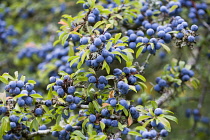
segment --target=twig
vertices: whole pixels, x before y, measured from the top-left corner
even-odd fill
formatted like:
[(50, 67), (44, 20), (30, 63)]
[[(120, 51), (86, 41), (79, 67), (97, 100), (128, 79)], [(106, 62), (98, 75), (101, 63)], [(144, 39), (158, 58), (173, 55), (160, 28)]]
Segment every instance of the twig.
[(210, 26), (205, 22), (207, 21), (202, 20), (202, 24), (210, 31)]
[(172, 90), (168, 90), (168, 92), (163, 93), (162, 96), (159, 97), (156, 101), (156, 102), (158, 105), (159, 106), (160, 106), (171, 97), (174, 93)]
[[(30, 135), (29, 133), (27, 137), (29, 138), (33, 137), (37, 135), (46, 135), (51, 134), (52, 131), (49, 129), (45, 130), (39, 130), (36, 132), (31, 132)], [(72, 126), (73, 129), (79, 130), (82, 128), (79, 126)]]
[(151, 56), (151, 54), (148, 54), (148, 55), (143, 65), (141, 66), (140, 67), (139, 62), (134, 62), (134, 64), (137, 68), (138, 66), (139, 71), (140, 69), (139, 73), (142, 74), (143, 73), (145, 69), (147, 64), (149, 64), (149, 60)]
[[(64, 106), (69, 106), (69, 104), (65, 102), (60, 102), (56, 100), (53, 100), (52, 103), (53, 105), (57, 104), (55, 105)], [(15, 105), (17, 102), (13, 99), (8, 99), (6, 102), (6, 104), (10, 105), (11, 104)], [(47, 100), (36, 100), (35, 104), (44, 105), (45, 105), (46, 101)], [(90, 106), (86, 105), (81, 104), (76, 107), (83, 109), (88, 109), (89, 107)], [(0, 104), (2, 104), (3, 103), (0, 99)]]

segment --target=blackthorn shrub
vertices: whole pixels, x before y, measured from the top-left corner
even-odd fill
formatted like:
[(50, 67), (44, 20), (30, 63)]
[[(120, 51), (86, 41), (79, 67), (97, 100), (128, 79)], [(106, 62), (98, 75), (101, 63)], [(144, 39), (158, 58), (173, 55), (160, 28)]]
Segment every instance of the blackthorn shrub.
[[(26, 48), (20, 51), (18, 55), (19, 59), (30, 58), (37, 54), (41, 59), (41, 63), (37, 66), (41, 73), (46, 71), (50, 83), (46, 86), (47, 94), (42, 95), (37, 92), (37, 86), (35, 80), (26, 80), (24, 75), (20, 76), (16, 71), (14, 77), (5, 72), (0, 79), (5, 84), (5, 90), (0, 101), (0, 110), (1, 120), (0, 137), (6, 140), (23, 138), (28, 139), (34, 138), (39, 140), (41, 136), (50, 134), (60, 140), (73, 139), (84, 140), (82, 139), (99, 140), (118, 140), (131, 138), (136, 140), (147, 139), (157, 139), (168, 136), (171, 129), (170, 121), (178, 122), (177, 118), (172, 115), (173, 113), (161, 105), (180, 93), (183, 87), (190, 84), (196, 87), (199, 83), (195, 76), (196, 76), (190, 65), (179, 58), (174, 58), (170, 64), (166, 65), (161, 76), (156, 78), (156, 85), (152, 84), (154, 90), (162, 95), (157, 99), (145, 99), (137, 94), (143, 94), (148, 87), (146, 83), (147, 79), (144, 74), (150, 57), (155, 56), (160, 49), (172, 54), (175, 49), (191, 51), (197, 40), (197, 35), (198, 27), (195, 22), (198, 17), (204, 18), (206, 13), (207, 6), (204, 3), (196, 4), (197, 8), (190, 8), (189, 16), (193, 21), (193, 25), (181, 15), (183, 7), (193, 7), (192, 1), (156, 1), (156, 2), (125, 0), (109, 0), (105, 1), (87, 0), (78, 0), (78, 3), (82, 3), (83, 11), (74, 17), (65, 14), (59, 23), (61, 26), (59, 31), (59, 39), (52, 43), (40, 49), (34, 48)], [(210, 122), (207, 118), (201, 117), (198, 108), (192, 111), (187, 109), (186, 114), (188, 118), (193, 115), (195, 121)], [(145, 62), (141, 65), (138, 60), (147, 54)], [(128, 98), (135, 95), (139, 96), (134, 100)], [(5, 27), (0, 19), (0, 26)], [(65, 4), (60, 8), (65, 10)], [(177, 46), (175, 48), (169, 47), (173, 45)]]

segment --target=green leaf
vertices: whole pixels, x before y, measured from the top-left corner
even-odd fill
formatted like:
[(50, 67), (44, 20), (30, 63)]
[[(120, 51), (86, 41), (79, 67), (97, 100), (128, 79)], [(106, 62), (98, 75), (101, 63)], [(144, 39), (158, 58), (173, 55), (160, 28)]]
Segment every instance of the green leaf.
[(116, 109), (116, 111), (123, 110), (124, 108), (125, 107), (119, 104), (117, 104)]
[(142, 52), (144, 48), (143, 46), (139, 48), (136, 53), (136, 57), (137, 59)]
[(178, 31), (171, 31), (167, 33), (172, 33), (176, 34), (180, 32)]
[(85, 129), (85, 125), (86, 125), (88, 121), (89, 123), (89, 119), (88, 118), (84, 120), (82, 124), (82, 128)]
[(24, 82), (25, 80), (25, 76), (23, 74), (20, 79), (20, 80)]
[(27, 83), (31, 84), (35, 84), (37, 83), (33, 80), (28, 80)]
[(18, 71), (15, 71), (14, 74), (15, 74), (15, 78), (18, 79)]
[(78, 0), (76, 4), (82, 3), (86, 3), (85, 2), (84, 0)]
[(107, 24), (104, 30), (105, 33), (112, 25), (113, 24)]
[(138, 82), (138, 84), (142, 87), (143, 91), (146, 89), (147, 89), (147, 85), (146, 84), (142, 82)]
[(169, 113), (174, 114), (172, 111), (168, 110), (165, 110), (163, 111)]
[(10, 129), (10, 124), (9, 117), (3, 117), (1, 120), (0, 134), (0, 138), (2, 138), (2, 136), (6, 134), (6, 132), (10, 130), (11, 128)]
[(80, 59), (81, 58), (77, 57), (70, 62), (70, 67)]
[(169, 121), (168, 120), (164, 118), (159, 116), (159, 117), (156, 118), (164, 125), (164, 126), (166, 130), (170, 132), (171, 131), (171, 127)]
[(134, 129), (137, 130), (146, 131), (147, 129), (145, 127), (141, 126), (138, 126)]
[(154, 43), (150, 43), (152, 50), (154, 50)]
[(130, 89), (136, 92), (137, 93), (135, 86), (129, 85), (129, 89)]
[(97, 28), (103, 24), (105, 24), (105, 21), (98, 21), (94, 26), (91, 32), (92, 32)]
[[(63, 71), (59, 71), (59, 73), (57, 74), (64, 76), (69, 74)], [(56, 83), (51, 83), (54, 84)], [(48, 88), (47, 87), (47, 89), (48, 89)]]
[(107, 81), (108, 80), (113, 79), (116, 77), (113, 75), (110, 75), (106, 76)]
[(34, 98), (44, 98), (39, 94), (31, 94), (30, 96)]
[(86, 139), (84, 135), (78, 130), (77, 130), (72, 133), (72, 134), (76, 135), (84, 139)]
[(119, 56), (115, 56), (118, 60), (121, 64), (121, 58)]
[(169, 115), (164, 115), (164, 117), (168, 119), (177, 123), (178, 125), (178, 119), (176, 117)]
[(52, 89), (53, 88), (50, 88), (47, 95), (47, 99), (50, 100), (51, 100), (53, 96)]
[(91, 73), (96, 74), (94, 69), (90, 68), (88, 69)]
[(4, 92), (2, 93), (0, 93), (0, 99), (3, 103), (4, 105), (6, 102), (6, 93)]
[(56, 121), (56, 125), (59, 125), (60, 122), (62, 117), (62, 114), (59, 114), (57, 117)]
[(153, 107), (154, 108), (158, 108), (158, 106), (156, 102), (155, 101), (151, 101), (151, 103)]
[(149, 119), (151, 120), (146, 120), (148, 121), (144, 122), (143, 127), (147, 127), (147, 126), (151, 121), (153, 119)]
[(134, 76), (138, 78), (144, 82), (146, 82), (146, 78), (143, 76), (139, 74), (135, 74)]
[(168, 53), (170, 53), (170, 48), (166, 45), (162, 43), (160, 43), (162, 46), (167, 52)]
[(38, 131), (39, 125), (37, 119), (36, 121), (36, 117), (32, 122), (30, 126), (30, 131), (32, 131), (32, 129), (35, 129), (35, 131)]
[(170, 8), (169, 12), (171, 12), (178, 8), (178, 5), (174, 5)]
[(151, 118), (151, 116), (149, 116), (143, 115), (145, 116), (140, 116), (138, 119), (138, 121), (141, 121)]
[(127, 134), (137, 136), (141, 137), (141, 134), (139, 132), (131, 131)]
[(112, 42), (108, 42), (106, 45), (106, 50), (109, 50), (112, 46)]
[(6, 84), (8, 84), (9, 83), (7, 79), (2, 76), (0, 76), (0, 81), (1, 81)]
[(19, 97), (27, 96), (27, 94), (20, 94), (18, 95), (17, 95), (13, 98), (16, 102), (16, 99), (21, 98)]
[(126, 52), (134, 53), (134, 51), (132, 49), (128, 48), (121, 51), (128, 53)]
[(122, 34), (123, 33), (118, 33), (117, 35), (116, 33), (114, 40), (114, 44), (119, 40)]
[(96, 0), (87, 0), (91, 8), (95, 6), (95, 4)]
[(100, 106), (97, 101), (93, 101), (94, 108), (99, 112), (100, 112), (99, 106)]
[(59, 125), (54, 125), (56, 126), (52, 126), (51, 129), (53, 131), (60, 131), (64, 129)]
[(68, 58), (68, 62), (69, 62), (74, 59), (77, 58), (79, 58), (79, 56), (70, 56), (69, 60)]
[(75, 55), (74, 48), (73, 44), (72, 46), (71, 44), (69, 47), (68, 57), (69, 55), (70, 57)]
[(60, 44), (60, 40), (59, 39), (53, 42), (53, 46), (56, 46), (59, 42)]
[(123, 42), (126, 42), (129, 38), (124, 36), (124, 37), (121, 38), (122, 43)]
[(12, 76), (7, 73), (4, 73), (2, 76), (7, 79), (15, 80)]
[(118, 128), (122, 131), (123, 131), (123, 127), (124, 128), (122, 124), (119, 122), (118, 123)]
[(108, 64), (107, 65), (106, 61), (103, 62), (102, 70), (105, 68), (108, 74), (110, 73), (110, 68)]
[(86, 50), (86, 51), (82, 56), (81, 60), (82, 64), (83, 64), (86, 57), (90, 52), (90, 50)]
[(102, 130), (103, 131), (105, 127), (105, 124), (104, 123), (100, 121), (100, 125)]
[(124, 108), (123, 111), (126, 116), (130, 115), (129, 114), (127, 110), (127, 109)]

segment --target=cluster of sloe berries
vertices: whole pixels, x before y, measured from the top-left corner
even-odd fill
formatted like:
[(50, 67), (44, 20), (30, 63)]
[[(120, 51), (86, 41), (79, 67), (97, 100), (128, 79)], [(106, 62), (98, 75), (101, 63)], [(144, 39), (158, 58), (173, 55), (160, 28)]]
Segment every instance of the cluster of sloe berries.
[[(154, 120), (150, 122), (150, 124), (152, 128), (152, 129), (144, 131), (141, 130), (140, 133), (142, 136), (140, 137), (141, 136), (136, 136), (135, 140), (136, 139), (137, 140), (147, 139), (151, 139), (155, 138), (160, 135), (161, 137), (165, 137), (168, 136), (168, 131), (164, 129), (164, 126), (160, 121), (157, 125), (156, 120)], [(161, 108), (156, 108), (154, 111), (155, 116), (159, 116), (159, 115), (163, 114), (163, 112)], [(146, 114), (152, 117), (150, 114), (151, 113)], [(157, 132), (158, 129), (161, 132)], [(157, 130), (155, 129), (156, 127), (157, 129)]]
[(68, 140), (72, 137), (70, 137), (71, 132), (73, 132), (75, 130), (71, 125), (67, 124), (64, 129), (65, 130), (58, 131), (54, 131), (52, 132), (52, 136), (57, 137), (58, 137), (58, 140)]
[(100, 13), (100, 11), (96, 8), (94, 8), (88, 16), (88, 22), (92, 24), (93, 23), (95, 23), (101, 20)]
[(93, 83), (96, 85), (94, 86), (101, 90), (103, 90), (108, 83), (108, 81), (105, 76), (101, 76), (98, 78), (97, 78), (91, 74), (89, 74), (88, 76), (87, 74), (88, 80), (89, 83)]
[(3, 138), (5, 140), (11, 140), (16, 139), (18, 140), (22, 138), (22, 132), (24, 132), (24, 134), (30, 133), (29, 127), (28, 127), (23, 123), (29, 119), (25, 116), (22, 116), (10, 115), (9, 119), (10, 123), (11, 130), (7, 132), (8, 133), (4, 135)]
[(204, 3), (195, 2), (197, 1), (185, 0), (179, 0), (183, 7), (187, 7), (188, 10), (189, 8), (189, 12), (188, 17), (191, 18), (191, 19), (193, 23), (196, 23), (200, 20), (198, 19), (203, 19), (205, 16), (207, 8), (207, 4), (203, 2)]
[[(168, 75), (171, 77), (181, 79), (183, 83), (184, 82), (189, 81), (191, 77), (192, 78), (194, 76), (194, 72), (193, 71), (186, 68), (179, 69), (181, 68), (178, 67), (174, 67), (174, 70), (178, 72), (179, 73), (177, 77), (174, 76), (176, 75), (172, 73)], [(158, 92), (163, 91), (164, 87), (168, 87), (172, 85), (176, 86), (174, 87), (178, 87), (180, 86), (176, 83), (169, 81), (167, 80), (170, 80), (166, 78), (166, 79), (164, 78), (163, 80), (161, 77), (157, 77), (156, 79), (156, 83), (158, 83), (154, 86), (154, 90)], [(167, 71), (171, 72), (170, 69), (171, 69), (170, 65), (167, 69)]]
[(191, 77), (195, 76), (194, 75), (194, 72), (191, 70), (189, 70), (185, 68), (184, 67), (181, 71), (181, 78), (183, 82), (189, 81)]
[(12, 39), (11, 41), (11, 38), (9, 37), (17, 35), (17, 32), (11, 24), (8, 28), (7, 26), (7, 22), (6, 24), (5, 18), (10, 10), (7, 8), (5, 9), (4, 10), (4, 11), (0, 13), (0, 43), (5, 44), (11, 44), (13, 46), (17, 46), (18, 42), (18, 40), (16, 39)]
[(5, 86), (6, 93), (7, 92), (11, 94), (9, 95), (15, 96), (20, 94), (24, 94), (28, 95), (35, 94), (36, 92), (34, 89), (34, 85), (30, 83), (26, 83), (26, 85), (23, 81), (19, 80), (17, 81), (10, 81), (8, 85)]
[[(54, 87), (53, 85), (53, 90), (57, 92), (59, 97), (63, 98), (64, 96), (65, 96), (65, 98), (66, 102), (69, 103), (69, 109), (71, 110), (75, 110), (77, 108), (77, 104), (79, 104), (82, 100), (81, 98), (74, 95), (75, 91), (76, 91), (76, 87), (72, 85), (71, 86), (72, 80), (68, 75), (65, 75), (64, 78), (64, 80), (54, 77), (55, 76), (50, 77), (50, 83), (55, 83)], [(64, 95), (68, 94), (66, 95), (68, 96), (66, 96)]]

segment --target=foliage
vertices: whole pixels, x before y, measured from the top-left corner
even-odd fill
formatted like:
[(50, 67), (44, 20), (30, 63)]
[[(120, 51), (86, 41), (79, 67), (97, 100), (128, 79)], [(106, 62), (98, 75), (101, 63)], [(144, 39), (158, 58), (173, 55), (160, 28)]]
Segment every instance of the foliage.
[[(43, 83), (38, 86), (37, 80), (30, 80), (16, 71), (13, 76), (6, 72), (0, 76), (0, 81), (5, 84), (4, 92), (0, 95), (0, 110), (1, 120), (0, 137), (6, 140), (13, 139), (40, 139), (45, 135), (51, 134), (58, 139), (78, 139), (76, 140), (88, 139), (92, 140), (97, 139), (101, 140), (110, 139), (120, 140), (123, 139), (161, 139), (169, 135), (172, 129), (171, 124), (172, 121), (178, 124), (178, 120), (169, 107), (173, 107), (173, 101), (180, 100), (184, 93), (190, 89), (197, 90), (200, 85), (198, 74), (201, 70), (194, 65), (198, 65), (200, 49), (194, 47), (198, 41), (198, 27), (195, 23), (199, 23), (199, 20), (205, 26), (209, 27), (205, 20), (207, 9), (206, 3), (196, 3), (189, 1), (152, 1), (115, 0), (111, 1), (81, 0), (76, 3), (82, 4), (84, 9), (75, 16), (64, 14), (59, 22), (60, 26), (58, 39), (45, 45), (41, 48), (32, 47), (24, 48), (18, 53), (18, 59), (17, 65), (24, 63), (26, 65), (30, 64), (34, 68), (33, 72), (38, 73), (39, 79)], [(154, 64), (153, 73), (154, 73), (157, 60), (156, 55), (162, 49), (161, 58), (165, 57), (165, 51), (169, 54), (171, 59), (166, 62), (161, 74), (155, 80), (156, 84), (147, 83), (153, 81), (147, 71)], [(44, 18), (33, 13), (33, 9), (39, 7), (34, 6), (31, 11), (30, 6), (17, 13), (9, 13), (24, 18), (41, 18), (41, 22)], [(188, 109), (186, 113), (188, 118), (193, 113), (195, 126), (200, 119), (203, 122), (209, 122), (207, 118), (200, 116), (200, 110), (203, 101), (199, 101), (199, 108), (192, 111)], [(5, 9), (5, 13), (9, 12), (6, 7), (12, 4), (5, 2), (3, 5)], [(155, 93), (155, 98), (148, 98), (149, 93)], [(189, 56), (193, 49), (197, 52), (193, 57)], [(186, 11), (190, 8), (189, 18), (184, 15)], [(8, 32), (8, 29), (2, 23), (3, 32)], [(1, 38), (3, 43), (8, 42), (5, 38)], [(59, 11), (51, 9), (51, 12), (59, 13)], [(65, 5), (63, 5), (60, 12), (65, 10)], [(15, 25), (15, 21), (7, 20), (11, 23)], [(49, 84), (44, 85), (49, 77)], [(42, 94), (38, 91), (43, 91), (48, 94)], [(45, 87), (44, 91), (41, 86)]]

